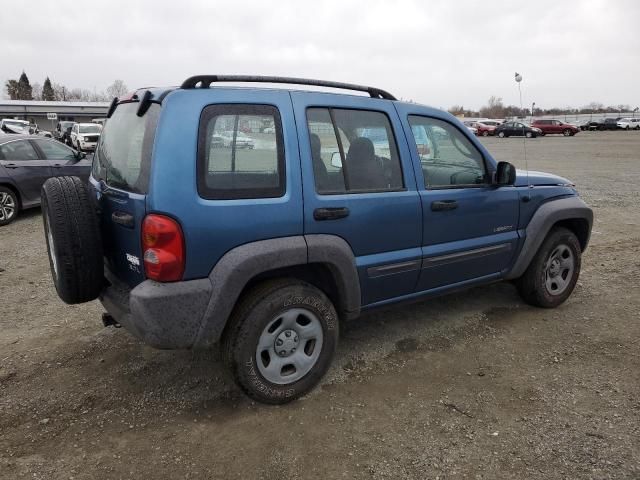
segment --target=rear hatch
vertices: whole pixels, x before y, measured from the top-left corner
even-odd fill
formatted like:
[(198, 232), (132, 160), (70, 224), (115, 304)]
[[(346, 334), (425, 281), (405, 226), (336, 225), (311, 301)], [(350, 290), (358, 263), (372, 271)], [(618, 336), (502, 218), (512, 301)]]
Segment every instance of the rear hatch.
[(154, 136), (160, 109), (160, 105), (153, 103), (142, 117), (137, 115), (139, 102), (127, 101), (118, 105), (104, 127), (94, 156), (91, 183), (96, 192), (101, 218), (102, 239), (106, 265), (113, 276), (132, 287), (142, 282), (145, 278), (142, 255), (141, 234), (141, 225), (146, 213), (146, 198), (148, 187)]

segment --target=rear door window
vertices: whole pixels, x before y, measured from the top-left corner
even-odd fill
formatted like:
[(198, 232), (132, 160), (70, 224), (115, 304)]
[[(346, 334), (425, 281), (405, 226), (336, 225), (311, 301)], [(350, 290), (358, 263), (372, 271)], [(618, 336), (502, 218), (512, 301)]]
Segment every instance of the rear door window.
[(399, 156), (393, 132), (388, 117), (382, 112), (363, 110), (354, 110), (338, 108), (308, 108), (307, 113), (307, 120), (309, 131), (316, 191), (321, 194), (360, 193), (404, 190), (404, 186)]
[(60, 143), (47, 140), (38, 139), (34, 141), (43, 153), (45, 159), (50, 160), (70, 160), (68, 161), (76, 160), (76, 156), (75, 152), (71, 149)]
[(154, 136), (160, 109), (158, 104), (153, 103), (142, 117), (137, 117), (138, 102), (119, 104), (102, 131), (99, 143), (94, 157), (93, 174), (95, 178), (104, 180), (110, 186), (128, 191), (139, 193), (146, 193), (148, 186), (151, 157)]
[(285, 160), (281, 121), (278, 109), (270, 105), (220, 104), (206, 107), (201, 117), (198, 145), (198, 190), (201, 197), (211, 199), (272, 198), (284, 196), (285, 191)]
[(39, 160), (38, 155), (32, 145), (27, 140), (21, 140), (19, 141), (12, 141), (0, 146), (0, 155), (4, 160), (19, 161), (26, 161)]

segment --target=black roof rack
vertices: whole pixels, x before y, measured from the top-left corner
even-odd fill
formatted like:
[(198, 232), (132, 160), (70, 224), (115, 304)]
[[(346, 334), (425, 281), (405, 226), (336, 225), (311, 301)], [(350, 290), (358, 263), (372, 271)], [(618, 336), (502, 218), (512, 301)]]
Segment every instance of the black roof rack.
[(391, 100), (397, 99), (390, 93), (378, 88), (338, 82), (309, 79), (287, 77), (269, 76), (227, 75), (197, 75), (189, 78), (184, 81), (181, 86), (182, 89), (205, 88), (209, 88), (213, 82), (265, 83), (294, 84), (335, 88), (366, 92), (373, 98), (379, 98)]

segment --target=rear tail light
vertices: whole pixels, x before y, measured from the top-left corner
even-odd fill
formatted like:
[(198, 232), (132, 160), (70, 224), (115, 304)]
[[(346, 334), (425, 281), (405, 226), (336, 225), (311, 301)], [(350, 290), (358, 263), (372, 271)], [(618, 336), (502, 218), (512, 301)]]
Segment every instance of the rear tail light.
[(155, 214), (145, 216), (142, 226), (142, 240), (144, 267), (147, 278), (162, 282), (178, 281), (182, 278), (185, 266), (185, 255), (184, 238), (180, 225), (174, 220), (166, 216)]

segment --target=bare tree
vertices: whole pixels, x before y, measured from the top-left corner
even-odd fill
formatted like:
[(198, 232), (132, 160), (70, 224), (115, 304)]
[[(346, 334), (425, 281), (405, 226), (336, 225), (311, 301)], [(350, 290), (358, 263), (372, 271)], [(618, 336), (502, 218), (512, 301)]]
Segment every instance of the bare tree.
[(32, 86), (32, 94), (33, 100), (41, 100), (43, 99), (42, 94), (43, 93), (43, 89), (42, 85), (36, 82)]
[(125, 83), (121, 79), (116, 79), (113, 84), (106, 88), (106, 93), (109, 98), (119, 97), (127, 93), (128, 89)]

